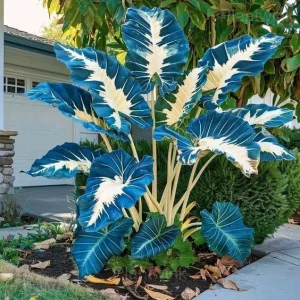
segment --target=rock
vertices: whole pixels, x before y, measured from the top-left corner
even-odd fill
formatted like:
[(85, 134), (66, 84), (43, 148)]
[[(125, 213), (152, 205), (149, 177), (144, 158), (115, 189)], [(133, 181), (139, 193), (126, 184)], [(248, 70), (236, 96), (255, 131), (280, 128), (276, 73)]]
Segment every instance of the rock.
[(1, 150), (6, 148), (6, 144), (2, 143), (0, 143), (0, 148)]
[(0, 166), (12, 165), (13, 163), (13, 159), (10, 157), (0, 157)]
[[(6, 150), (13, 150), (14, 149), (14, 145), (12, 144), (6, 144), (5, 147)], [(1, 149), (1, 145), (0, 147)]]
[(15, 153), (14, 151), (6, 151), (0, 150), (0, 157), (12, 157), (16, 154)]
[(9, 175), (5, 175), (4, 178), (4, 182), (6, 183), (10, 183), (14, 182), (15, 178), (14, 176)]
[(1, 172), (0, 174), (0, 182), (1, 184), (4, 180), (4, 176)]
[(14, 173), (14, 169), (12, 168), (11, 168), (5, 167), (7, 168), (3, 168), (3, 172), (0, 167), (0, 171), (2, 171), (3, 175), (12, 175)]
[(6, 183), (1, 183), (0, 186), (0, 194), (4, 194), (8, 191), (9, 187), (10, 186)]
[(0, 130), (0, 137), (4, 137), (4, 138), (12, 136), (14, 136), (18, 135), (18, 132), (16, 131), (8, 131)]
[(2, 138), (0, 136), (0, 143), (7, 144), (14, 144), (15, 142), (15, 140), (13, 139), (6, 138), (8, 139)]

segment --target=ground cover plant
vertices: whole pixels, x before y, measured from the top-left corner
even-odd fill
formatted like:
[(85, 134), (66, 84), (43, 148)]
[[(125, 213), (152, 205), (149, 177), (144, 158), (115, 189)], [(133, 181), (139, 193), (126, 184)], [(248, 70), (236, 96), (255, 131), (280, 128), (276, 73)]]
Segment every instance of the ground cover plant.
[[(293, 111), (286, 108), (252, 104), (241, 108), (227, 109), (223, 106), (229, 92), (238, 90), (244, 76), (254, 76), (262, 72), (264, 65), (272, 56), (281, 42), (282, 37), (269, 33), (257, 39), (247, 35), (218, 45), (206, 51), (204, 55), (191, 70), (184, 69), (189, 55), (189, 44), (180, 25), (170, 11), (158, 8), (131, 8), (126, 11), (126, 20), (122, 27), (122, 35), (128, 51), (125, 67), (110, 55), (92, 48), (79, 49), (60, 44), (55, 45), (56, 58), (64, 63), (70, 71), (74, 85), (62, 83), (41, 83), (26, 94), (31, 99), (57, 106), (59, 111), (90, 130), (99, 133), (106, 146), (106, 151), (82, 147), (74, 143), (67, 143), (55, 147), (43, 157), (35, 161), (28, 173), (32, 176), (43, 176), (49, 178), (70, 178), (81, 172), (88, 176), (84, 192), (77, 200), (77, 221), (76, 236), (72, 254), (78, 268), (80, 278), (100, 272), (112, 257), (125, 253), (133, 259), (140, 260), (151, 258), (157, 262), (169, 260), (168, 268), (174, 267), (181, 252), (189, 249), (189, 238), (204, 239), (211, 250), (216, 252), (218, 256), (228, 255), (241, 262), (249, 256), (254, 239), (253, 229), (244, 225), (239, 207), (229, 202), (214, 201), (211, 212), (204, 208), (197, 217), (189, 214), (197, 202), (189, 202), (191, 193), (207, 167), (218, 155), (222, 155), (247, 177), (257, 174), (259, 161), (293, 160), (296, 155), (281, 145), (267, 129), (280, 127), (293, 119)], [(139, 156), (131, 132), (132, 124), (143, 129), (152, 128), (152, 155)], [(167, 141), (169, 145), (166, 157), (167, 180), (162, 195), (158, 193), (158, 176), (157, 159), (158, 143)], [(176, 189), (181, 178), (181, 170), (184, 165), (192, 166), (185, 192), (181, 193)], [(115, 149), (110, 139), (120, 139), (131, 147), (132, 155), (121, 149)], [(187, 265), (194, 262), (189, 256), (190, 261), (183, 261)], [(144, 99), (143, 94), (148, 94), (149, 102)]]

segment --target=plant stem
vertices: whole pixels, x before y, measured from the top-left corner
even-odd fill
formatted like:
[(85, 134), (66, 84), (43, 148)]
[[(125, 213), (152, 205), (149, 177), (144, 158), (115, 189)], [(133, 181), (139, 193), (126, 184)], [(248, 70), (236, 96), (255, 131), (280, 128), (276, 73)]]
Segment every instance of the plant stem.
[[(207, 167), (210, 163), (217, 155), (218, 154), (215, 154), (208, 159), (208, 160), (203, 166), (200, 170), (196, 177), (195, 178), (192, 182), (189, 190), (190, 193), (200, 178), (202, 174)], [(173, 216), (175, 216), (180, 207), (185, 200), (186, 198), (188, 202), (188, 197), (186, 197), (187, 193), (187, 191), (186, 191), (179, 201), (176, 204), (173, 209)]]
[(153, 137), (154, 132), (155, 128), (155, 103), (157, 95), (157, 88), (155, 85), (154, 88), (152, 92), (150, 93), (151, 95), (151, 110), (153, 123), (152, 132), (152, 155), (154, 160), (153, 165), (153, 169), (154, 179), (152, 183), (152, 193), (153, 197), (157, 200), (157, 156), (157, 146), (156, 141)]
[(183, 203), (181, 212), (180, 217), (180, 221), (183, 221), (185, 214), (186, 213), (184, 213), (187, 206), (188, 201), (191, 190), (191, 185), (194, 179), (195, 173), (197, 169), (200, 159), (198, 159), (194, 164), (192, 169), (188, 184), (187, 189), (185, 195), (185, 199)]
[(105, 144), (108, 151), (108, 152), (112, 152), (112, 148), (108, 138), (107, 138), (106, 134), (100, 133), (100, 135), (102, 138)]
[(202, 222), (195, 222), (191, 223), (184, 228), (184, 230), (185, 230), (192, 227), (197, 226), (201, 226), (202, 224)]
[(136, 159), (139, 163), (139, 159), (138, 155), (133, 139), (131, 134), (129, 134), (128, 137), (130, 141), (130, 144), (133, 155)]
[(202, 109), (201, 107), (198, 107), (197, 111), (195, 115), (195, 118), (198, 118), (200, 116)]
[(213, 15), (211, 18), (211, 23), (210, 21), (211, 25), (211, 46), (214, 47), (216, 42), (216, 33), (215, 24), (216, 26), (215, 22), (215, 18)]

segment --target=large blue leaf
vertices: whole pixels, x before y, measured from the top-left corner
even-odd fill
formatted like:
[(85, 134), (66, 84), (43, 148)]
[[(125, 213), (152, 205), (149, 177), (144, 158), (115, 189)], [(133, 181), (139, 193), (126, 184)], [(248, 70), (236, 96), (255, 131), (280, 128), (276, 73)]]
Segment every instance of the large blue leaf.
[(85, 91), (85, 90), (70, 84), (62, 83), (41, 83), (25, 94), (29, 99), (34, 101), (39, 100), (48, 104), (57, 106), (59, 111), (64, 115), (70, 118), (74, 121), (83, 125), (87, 129), (95, 132), (107, 134), (107, 135), (127, 141), (128, 137), (109, 130), (105, 130), (103, 122), (97, 115), (92, 107), (92, 98), (89, 92)]
[(253, 128), (244, 120), (229, 113), (219, 113), (215, 111), (210, 111), (205, 115), (200, 116), (187, 126), (187, 133), (191, 136), (190, 138), (184, 137), (165, 126), (161, 126), (156, 129), (154, 133), (154, 138), (161, 141), (164, 137), (177, 139), (179, 159), (183, 164), (194, 164), (198, 157), (205, 154), (209, 151), (219, 154), (225, 154), (228, 160), (232, 162), (237, 167), (247, 176), (257, 173), (257, 167), (259, 162), (260, 148), (258, 144), (254, 142), (255, 132)]
[(131, 253), (132, 257), (138, 259), (142, 259), (148, 257), (152, 257), (168, 249), (172, 246), (176, 239), (179, 229), (178, 227), (174, 225), (167, 227), (166, 219), (164, 215), (150, 217), (142, 224), (139, 230), (132, 238), (131, 245)]
[(257, 128), (256, 131), (256, 135), (254, 141), (259, 144), (259, 145), (261, 149), (260, 160), (263, 161), (286, 160), (292, 160), (296, 159), (296, 158), (293, 152), (287, 149), (279, 143), (277, 139), (266, 130), (262, 128)]
[(78, 198), (78, 203), (80, 211), (79, 221), (84, 231), (96, 231), (102, 228), (123, 216), (122, 208), (131, 208), (141, 196), (146, 192), (146, 187), (153, 181), (153, 159), (149, 156), (144, 156), (142, 160), (138, 162), (123, 150), (119, 150), (105, 154), (97, 159), (93, 162), (87, 182), (85, 194)]
[(133, 223), (131, 219), (125, 218), (119, 220), (110, 226), (106, 230), (94, 232), (89, 232), (81, 231), (77, 232), (75, 242), (71, 252), (79, 270), (79, 278), (82, 278), (88, 275), (100, 273), (111, 256), (121, 254), (125, 248), (124, 237), (130, 234)]
[(59, 44), (55, 44), (54, 48), (58, 59), (66, 64), (72, 75), (71, 78), (76, 85), (88, 87), (94, 98), (93, 103), (93, 108), (99, 117), (103, 117), (109, 128), (128, 134), (131, 128), (130, 122), (141, 128), (148, 128), (152, 126), (151, 112), (147, 103), (141, 94), (142, 90), (138, 82), (132, 78), (129, 70), (123, 66), (114, 58), (101, 51), (90, 48), (76, 49), (72, 47)]
[(90, 170), (93, 160), (98, 157), (105, 153), (101, 150), (93, 151), (88, 147), (82, 147), (74, 143), (64, 143), (63, 145), (57, 146), (51, 150), (44, 156), (40, 159), (36, 159), (30, 170), (26, 172), (28, 174), (34, 177), (41, 176), (52, 179), (71, 178), (75, 176), (78, 173), (82, 172), (88, 174)]
[(200, 101), (201, 95), (201, 88), (206, 81), (207, 66), (194, 68), (194, 69), (188, 72), (186, 72), (184, 77), (178, 81), (178, 85), (176, 90), (174, 93), (166, 95), (165, 98), (159, 98), (156, 104), (156, 110), (158, 123), (163, 124), (172, 125), (178, 122), (183, 120), (187, 116), (188, 116), (194, 106)]
[(274, 127), (279, 127), (293, 120), (293, 111), (287, 108), (282, 108), (274, 106), (270, 106), (265, 104), (249, 104), (244, 107), (231, 110), (230, 112), (242, 118), (246, 121), (253, 126), (262, 126), (271, 128)]
[(244, 225), (239, 208), (231, 203), (227, 202), (215, 202), (213, 206), (212, 214), (206, 210), (202, 210), (200, 213), (202, 220), (201, 234), (205, 239), (211, 251), (215, 251), (218, 256), (222, 256), (227, 255), (241, 262), (251, 254), (251, 247), (253, 246), (254, 238), (253, 236), (254, 230)]
[(126, 59), (126, 64), (141, 85), (144, 93), (148, 93), (153, 89), (155, 82), (151, 81), (153, 77), (157, 75), (161, 93), (162, 94), (170, 92), (176, 88), (176, 83), (175, 78), (182, 74), (184, 65), (188, 58), (189, 49), (189, 45), (182, 29), (178, 23), (175, 17), (170, 11), (157, 8), (150, 9), (145, 7), (139, 8), (131, 7), (127, 10), (125, 23), (122, 27), (122, 35), (128, 49), (128, 53)]
[(208, 64), (210, 71), (208, 72), (207, 81), (203, 88), (203, 91), (208, 93), (201, 99), (207, 109), (214, 109), (222, 104), (226, 99), (228, 91), (229, 92), (238, 90), (241, 84), (242, 78), (245, 76), (255, 76), (262, 72), (264, 67), (264, 64), (271, 58), (282, 41), (282, 37), (272, 34), (268, 34), (259, 38), (253, 38), (248, 35), (243, 36), (233, 40), (222, 43), (208, 50), (198, 65), (204, 65)]

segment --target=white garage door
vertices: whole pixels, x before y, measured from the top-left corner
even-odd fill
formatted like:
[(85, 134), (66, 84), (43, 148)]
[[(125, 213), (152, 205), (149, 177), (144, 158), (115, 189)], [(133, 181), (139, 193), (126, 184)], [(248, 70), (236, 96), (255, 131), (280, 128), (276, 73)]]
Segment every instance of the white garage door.
[(27, 99), (26, 97), (15, 94), (11, 94), (5, 93), (4, 121), (5, 129), (18, 131), (18, 135), (15, 139), (15, 154), (13, 167), (14, 167), (16, 179), (14, 185), (17, 187), (67, 184), (71, 184), (73, 180), (62, 180), (46, 179), (42, 177), (33, 177), (19, 172), (23, 170), (29, 170), (35, 159), (40, 158), (56, 145), (73, 140), (73, 125), (71, 120), (60, 114), (56, 108), (47, 105), (40, 102), (34, 102)]

